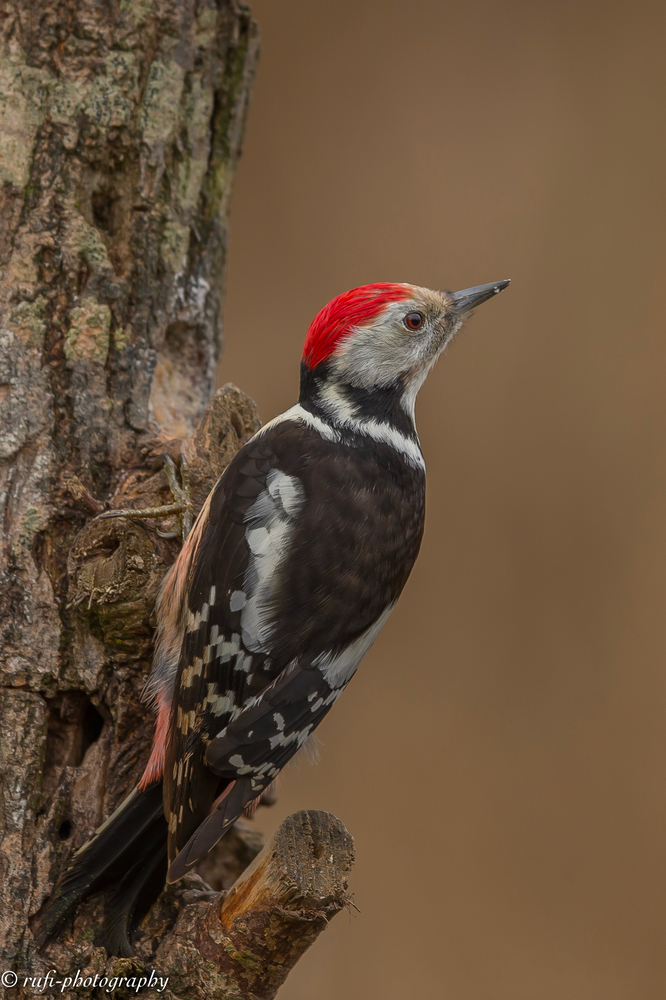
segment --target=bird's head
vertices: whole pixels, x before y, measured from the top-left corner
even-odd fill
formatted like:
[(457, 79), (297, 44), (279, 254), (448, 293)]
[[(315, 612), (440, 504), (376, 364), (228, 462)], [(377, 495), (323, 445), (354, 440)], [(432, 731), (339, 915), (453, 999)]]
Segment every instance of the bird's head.
[(358, 287), (336, 297), (320, 311), (310, 325), (304, 347), (302, 362), (302, 398), (315, 392), (331, 399), (346, 388), (356, 397), (361, 393), (398, 396), (403, 408), (412, 416), (416, 395), (430, 369), (448, 342), (459, 329), (471, 310), (509, 285), (509, 280), (468, 288), (458, 292), (436, 291), (405, 283), (378, 283)]

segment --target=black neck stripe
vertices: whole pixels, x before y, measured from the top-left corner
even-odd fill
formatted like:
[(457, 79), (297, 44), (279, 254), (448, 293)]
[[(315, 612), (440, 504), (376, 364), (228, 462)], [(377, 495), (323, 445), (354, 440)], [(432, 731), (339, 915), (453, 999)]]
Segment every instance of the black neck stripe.
[(335, 415), (326, 403), (323, 391), (326, 385), (333, 385), (341, 400), (352, 408), (358, 421), (371, 420), (389, 425), (411, 440), (418, 441), (413, 421), (402, 405), (402, 398), (405, 388), (401, 379), (387, 387), (374, 387), (370, 390), (339, 382), (331, 377), (329, 362), (322, 362), (312, 370), (305, 363), (301, 363), (301, 381), (299, 403), (306, 409), (328, 422), (335, 423)]

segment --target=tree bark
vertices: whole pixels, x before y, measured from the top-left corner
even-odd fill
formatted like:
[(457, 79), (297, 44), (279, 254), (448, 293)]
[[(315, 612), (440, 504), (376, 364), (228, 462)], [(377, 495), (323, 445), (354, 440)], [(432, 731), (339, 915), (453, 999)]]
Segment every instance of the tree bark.
[[(2, 698), (0, 702), (0, 933), (3, 969), (37, 976), (54, 962), (63, 976), (71, 968), (102, 970), (106, 960), (94, 937), (100, 902), (90, 901), (46, 957), (36, 952), (30, 928), (64, 862), (138, 780), (148, 755), (154, 722), (139, 697), (150, 666), (153, 605), (161, 580), (178, 551), (178, 539), (162, 537), (151, 522), (94, 519), (107, 507), (150, 506), (170, 501), (167, 478), (155, 458), (184, 454), (190, 466), (195, 512), (232, 456), (260, 425), (253, 402), (231, 385), (211, 396), (219, 353), (229, 199), (258, 49), (256, 29), (247, 6), (227, 0), (0, 0), (0, 515), (3, 525), (0, 576)], [(163, 977), (196, 947), (201, 903), (190, 895), (211, 890), (190, 880), (165, 892), (141, 935), (135, 967), (160, 963)], [(202, 958), (195, 993), (181, 975), (160, 995), (207, 996), (202, 968), (210, 971), (211, 996), (271, 996), (301, 951), (284, 947), (280, 974), (266, 969), (267, 953), (258, 948), (243, 982), (230, 973), (226, 931), (215, 931), (218, 948)], [(225, 890), (260, 847), (241, 826), (207, 863), (206, 876)], [(300, 820), (289, 830), (307, 843), (348, 837), (324, 822)], [(274, 912), (291, 928), (299, 922), (277, 895)], [(342, 905), (344, 876), (329, 909)], [(335, 851), (344, 873), (350, 856)], [(253, 952), (248, 939), (231, 950)]]

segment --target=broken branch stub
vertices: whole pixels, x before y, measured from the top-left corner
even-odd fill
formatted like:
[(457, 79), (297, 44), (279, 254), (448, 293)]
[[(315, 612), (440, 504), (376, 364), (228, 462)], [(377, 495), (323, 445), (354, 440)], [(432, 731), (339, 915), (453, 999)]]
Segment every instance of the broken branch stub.
[(336, 913), (352, 903), (347, 891), (347, 878), (354, 861), (354, 841), (340, 820), (324, 811), (301, 811), (286, 818), (269, 842), (227, 893), (210, 902), (196, 902), (182, 910), (173, 930), (163, 941), (156, 957), (162, 968), (178, 969), (177, 981), (169, 983), (174, 993), (180, 995), (180, 978), (189, 998), (218, 998), (234, 996), (233, 983), (237, 988), (239, 997), (267, 1000), (274, 997), (291, 969)]

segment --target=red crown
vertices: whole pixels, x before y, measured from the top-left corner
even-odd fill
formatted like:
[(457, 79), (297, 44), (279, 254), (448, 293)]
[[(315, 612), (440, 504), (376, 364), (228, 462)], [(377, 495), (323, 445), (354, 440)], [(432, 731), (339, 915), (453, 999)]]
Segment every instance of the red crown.
[(409, 298), (412, 289), (408, 284), (388, 283), (376, 283), (358, 287), (339, 295), (328, 303), (316, 316), (309, 327), (303, 350), (303, 360), (311, 369), (327, 358), (355, 326), (363, 326), (379, 315), (387, 304)]

